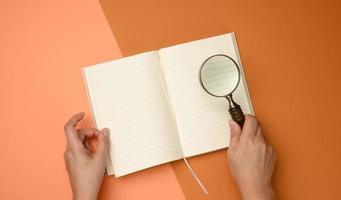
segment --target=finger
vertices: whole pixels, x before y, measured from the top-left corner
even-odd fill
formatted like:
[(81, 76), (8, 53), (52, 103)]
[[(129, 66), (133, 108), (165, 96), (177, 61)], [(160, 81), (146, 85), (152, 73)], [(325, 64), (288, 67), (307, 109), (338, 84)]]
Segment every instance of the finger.
[(261, 125), (259, 123), (259, 126), (256, 133), (256, 138), (260, 141), (265, 142), (265, 140), (262, 131), (263, 133)]
[(78, 113), (72, 116), (66, 124), (66, 127), (73, 128), (71, 127), (76, 127), (78, 123), (78, 122), (82, 120), (85, 114), (84, 112), (79, 112), (81, 113)]
[(277, 158), (277, 152), (275, 151), (273, 151), (273, 162), (274, 164)]
[(72, 148), (81, 145), (80, 139), (79, 138), (77, 134), (76, 128), (75, 127), (77, 126), (78, 122), (82, 120), (84, 116), (84, 113), (82, 112), (71, 117), (69, 121), (65, 124), (64, 129), (66, 136), (68, 144), (69, 147)]
[(234, 121), (233, 120), (229, 120), (230, 130), (231, 134), (230, 135), (230, 143), (229, 148), (234, 148), (238, 145), (241, 133), (241, 129), (239, 125)]
[(93, 128), (90, 128), (86, 129), (81, 129), (77, 130), (79, 135), (79, 137), (84, 145), (86, 149), (87, 149), (91, 152), (94, 152), (94, 149), (92, 145), (91, 144), (90, 139), (93, 138), (98, 138), (98, 137), (101, 133), (102, 132), (97, 129)]
[(250, 115), (245, 115), (245, 120), (241, 135), (241, 140), (247, 140), (254, 137), (258, 128), (258, 122), (256, 118), (254, 116)]
[(100, 135), (98, 134), (102, 134), (100, 133), (102, 132), (97, 129), (93, 128), (89, 128), (87, 129), (79, 129), (77, 130), (80, 138), (82, 142), (87, 138), (99, 137), (98, 136)]
[(94, 149), (89, 139), (85, 139), (85, 141), (83, 143), (86, 149), (93, 153), (94, 151)]
[(107, 159), (108, 155), (109, 147), (109, 129), (106, 129), (106, 128), (102, 130), (98, 137), (98, 144), (96, 152), (96, 156), (102, 159)]

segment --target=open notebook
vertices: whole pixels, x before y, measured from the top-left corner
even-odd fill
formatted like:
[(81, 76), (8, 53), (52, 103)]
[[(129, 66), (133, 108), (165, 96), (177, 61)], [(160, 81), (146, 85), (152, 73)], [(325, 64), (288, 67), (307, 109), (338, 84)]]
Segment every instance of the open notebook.
[(110, 160), (106, 167), (107, 174), (118, 177), (164, 163), (209, 152), (228, 147), (230, 135), (229, 127), (227, 122), (230, 117), (228, 113), (228, 102), (223, 98), (215, 98), (206, 93), (199, 83), (199, 68), (206, 58), (215, 54), (225, 54), (235, 59), (241, 69), (241, 81), (234, 95), (235, 101), (239, 103), (245, 113), (253, 113), (250, 99), (239, 55), (234, 33), (230, 33), (218, 36), (177, 45), (124, 58), (84, 68), (83, 73), (92, 110), (97, 128), (101, 129), (106, 127), (110, 129)]

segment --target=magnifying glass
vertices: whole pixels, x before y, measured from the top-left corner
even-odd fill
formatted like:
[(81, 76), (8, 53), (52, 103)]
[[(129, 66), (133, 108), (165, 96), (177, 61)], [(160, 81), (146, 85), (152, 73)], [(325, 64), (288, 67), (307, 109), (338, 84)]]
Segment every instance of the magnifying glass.
[(217, 54), (210, 57), (205, 60), (202, 65), (200, 71), (200, 82), (205, 91), (211, 95), (217, 97), (224, 97), (228, 100), (229, 104), (229, 112), (232, 119), (239, 124), (242, 129), (245, 119), (245, 117), (240, 106), (232, 99), (232, 94), (238, 86), (240, 81), (240, 70), (236, 62), (230, 57), (226, 55), (221, 54)]

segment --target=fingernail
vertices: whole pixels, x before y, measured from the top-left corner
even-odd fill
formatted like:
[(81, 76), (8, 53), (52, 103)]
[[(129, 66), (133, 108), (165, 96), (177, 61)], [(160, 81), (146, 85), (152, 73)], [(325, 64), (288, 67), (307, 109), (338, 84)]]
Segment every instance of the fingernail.
[(108, 136), (110, 131), (109, 130), (108, 128), (105, 128), (102, 130), (104, 135), (107, 136)]
[(231, 130), (234, 129), (234, 122), (231, 118), (228, 122)]

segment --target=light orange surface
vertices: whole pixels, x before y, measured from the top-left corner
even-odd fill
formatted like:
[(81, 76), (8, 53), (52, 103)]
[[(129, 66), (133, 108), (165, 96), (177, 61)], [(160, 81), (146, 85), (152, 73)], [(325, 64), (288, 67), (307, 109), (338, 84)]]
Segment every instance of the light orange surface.
[[(284, 1), (264, 0), (256, 1), (240, 0), (236, 1), (226, 0), (148, 0), (142, 1), (120, 0), (100, 0), (113, 32), (124, 56), (201, 38), (234, 31), (236, 35), (255, 111), (264, 127), (266, 138), (278, 152), (278, 160), (274, 177), (274, 186), (279, 199), (302, 200), (341, 199), (340, 187), (341, 183), (341, 136), (339, 127), (341, 123), (341, 83), (340, 79), (341, 75), (341, 23), (340, 0), (292, 0)], [(197, 157), (190, 160), (194, 168), (208, 189), (209, 195), (204, 197), (182, 162), (176, 162), (172, 164), (180, 184), (187, 199), (241, 199), (228, 170), (225, 150)]]
[[(0, 118), (2, 137), (0, 141), (1, 153), (0, 166), (0, 199), (71, 199), (71, 192), (64, 164), (63, 154), (66, 143), (63, 130), (63, 126), (66, 120), (73, 114), (80, 111), (86, 111), (87, 119), (81, 126), (91, 126), (90, 112), (82, 78), (81, 67), (120, 57), (121, 53), (112, 34), (98, 2), (94, 0), (84, 1), (6, 1), (1, 1), (0, 12), (0, 85), (1, 96), (0, 100), (1, 110)], [(118, 179), (111, 177), (105, 179), (101, 193), (101, 199), (183, 199), (183, 195), (170, 165), (163, 165), (139, 173)]]

